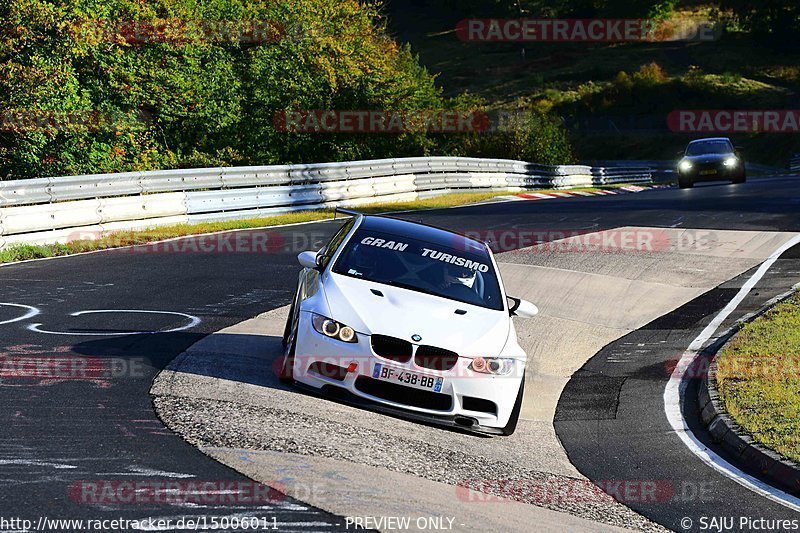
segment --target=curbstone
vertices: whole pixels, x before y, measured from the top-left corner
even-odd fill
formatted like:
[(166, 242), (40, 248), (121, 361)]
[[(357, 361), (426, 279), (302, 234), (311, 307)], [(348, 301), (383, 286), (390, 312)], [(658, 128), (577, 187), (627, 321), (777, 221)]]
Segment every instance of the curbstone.
[[(748, 470), (756, 472), (765, 477), (772, 483), (793, 495), (800, 495), (800, 465), (759, 444), (738, 425), (726, 411), (717, 387), (717, 364), (716, 357), (719, 352), (735, 335), (738, 330), (738, 324), (721, 337), (722, 342), (718, 342), (713, 346), (712, 361), (700, 384), (697, 399), (702, 409), (701, 416), (704, 425), (714, 441), (731, 454)], [(745, 321), (752, 321), (793, 293), (789, 292), (784, 297), (771, 301), (761, 309), (747, 317)]]

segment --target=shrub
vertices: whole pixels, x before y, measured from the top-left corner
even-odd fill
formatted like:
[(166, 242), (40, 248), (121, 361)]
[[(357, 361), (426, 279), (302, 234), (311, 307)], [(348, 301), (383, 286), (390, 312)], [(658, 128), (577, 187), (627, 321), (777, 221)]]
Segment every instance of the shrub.
[(498, 116), (491, 131), (474, 136), (465, 143), (467, 153), (478, 157), (503, 158), (546, 164), (568, 164), (574, 162), (574, 156), (567, 132), (560, 118), (529, 109), (491, 113)]
[(655, 62), (654, 62), (641, 66), (638, 72), (634, 73), (633, 78), (634, 84), (645, 87), (653, 87), (664, 84), (668, 78), (661, 67)]
[(777, 46), (785, 46), (798, 47), (797, 36), (800, 31), (800, 4), (795, 0), (770, 0), (758, 2), (753, 2), (749, 0), (720, 0), (719, 8), (732, 14), (732, 20), (727, 22), (730, 27), (750, 32), (770, 44)]

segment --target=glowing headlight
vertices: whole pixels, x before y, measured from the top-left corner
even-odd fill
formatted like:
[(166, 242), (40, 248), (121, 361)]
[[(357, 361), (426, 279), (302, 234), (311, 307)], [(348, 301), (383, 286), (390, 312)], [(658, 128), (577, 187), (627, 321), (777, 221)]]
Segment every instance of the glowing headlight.
[(724, 166), (730, 168), (737, 166), (739, 162), (737, 158), (735, 157), (729, 157), (723, 162)]
[(690, 161), (686, 160), (682, 160), (679, 164), (679, 170), (683, 171), (685, 172), (690, 170), (693, 168), (693, 164)]
[(514, 370), (514, 359), (487, 358), (477, 357), (471, 362), (470, 367), (473, 371), (486, 374), (499, 375), (508, 375)]
[(316, 331), (328, 337), (336, 339), (343, 342), (352, 343), (357, 342), (356, 332), (350, 327), (329, 318), (316, 314), (312, 314), (312, 325)]

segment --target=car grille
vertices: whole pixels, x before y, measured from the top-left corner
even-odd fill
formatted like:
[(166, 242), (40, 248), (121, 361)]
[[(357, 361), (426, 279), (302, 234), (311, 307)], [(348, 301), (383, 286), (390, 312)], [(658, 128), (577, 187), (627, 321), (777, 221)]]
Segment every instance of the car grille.
[(415, 354), (412, 343), (402, 339), (389, 336), (375, 334), (371, 336), (371, 345), (374, 353), (383, 358), (403, 363), (409, 362), (414, 355), (415, 364), (419, 367), (438, 371), (448, 371), (455, 367), (459, 357), (457, 353), (437, 347), (422, 345), (417, 348)]
[(454, 352), (436, 347), (420, 345), (415, 354), (415, 364), (420, 367), (440, 371), (447, 371), (452, 369), (457, 363), (459, 356)]
[(383, 381), (376, 380), (367, 376), (359, 376), (356, 380), (355, 385), (357, 389), (364, 393), (374, 397), (397, 403), (419, 408), (442, 411), (449, 411), (452, 406), (452, 399), (450, 395), (421, 390)]
[(410, 342), (397, 338), (381, 335), (371, 335), (371, 341), (372, 349), (378, 355), (387, 359), (403, 363), (410, 361), (412, 356), (412, 345)]
[(724, 167), (721, 162), (703, 162), (695, 165), (694, 170), (698, 172), (705, 170), (716, 170), (720, 171), (724, 169)]

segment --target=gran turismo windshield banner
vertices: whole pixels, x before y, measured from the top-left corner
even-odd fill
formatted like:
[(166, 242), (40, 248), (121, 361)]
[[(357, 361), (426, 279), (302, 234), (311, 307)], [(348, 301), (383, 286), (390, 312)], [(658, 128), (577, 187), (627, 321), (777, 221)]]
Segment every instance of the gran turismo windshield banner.
[(503, 305), (499, 285), (488, 250), (480, 254), (398, 235), (390, 235), (377, 232), (359, 230), (352, 238), (334, 266), (335, 273), (412, 290), (496, 310), (503, 310)]

